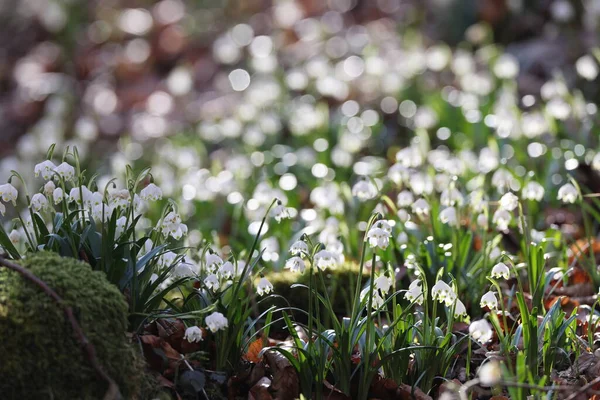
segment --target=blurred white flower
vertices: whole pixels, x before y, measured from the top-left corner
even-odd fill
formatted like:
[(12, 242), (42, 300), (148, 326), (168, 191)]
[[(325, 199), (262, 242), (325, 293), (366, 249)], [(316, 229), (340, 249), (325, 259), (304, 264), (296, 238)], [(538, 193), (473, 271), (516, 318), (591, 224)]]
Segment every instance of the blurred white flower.
[(491, 310), (494, 310), (498, 308), (498, 301), (494, 292), (493, 291), (489, 291), (483, 295), (480, 302), (480, 306), (483, 308), (487, 307)]
[(46, 197), (50, 197), (53, 195), (54, 191), (56, 188), (56, 186), (53, 181), (49, 180), (44, 186), (43, 191)]
[(492, 269), (491, 273), (491, 277), (496, 279), (500, 278), (509, 279), (510, 274), (510, 270), (508, 266), (504, 263), (502, 262), (498, 262)]
[(53, 192), (52, 196), (55, 204), (58, 204), (63, 200), (64, 196), (63, 189), (59, 187), (53, 191)]
[(388, 247), (391, 234), (387, 231), (383, 229), (375, 227), (372, 227), (367, 233), (366, 238), (368, 239), (369, 245), (372, 248), (378, 247), (384, 250)]
[(511, 192), (506, 192), (500, 199), (499, 203), (501, 208), (508, 211), (513, 211), (518, 205), (519, 198)]
[(414, 201), (414, 197), (412, 193), (408, 190), (404, 190), (399, 193), (397, 197), (397, 203), (398, 207), (406, 207), (410, 206), (413, 202)]
[(207, 269), (212, 272), (216, 271), (216, 270), (222, 266), (224, 262), (223, 261), (218, 255), (213, 253), (207, 252), (205, 256), (205, 259), (204, 263)]
[(32, 196), (30, 204), (34, 212), (39, 212), (48, 208), (49, 203), (46, 197), (41, 193), (37, 193)]
[(267, 279), (263, 277), (259, 281), (256, 288), (258, 295), (261, 296), (271, 293), (273, 290), (273, 286)]
[(279, 203), (272, 209), (271, 213), (276, 221), (280, 223), (282, 219), (287, 219), (291, 218), (290, 210), (283, 205), (283, 204)]
[(115, 237), (118, 238), (124, 232), (127, 220), (127, 217), (123, 216), (119, 218), (116, 221)]
[(458, 226), (458, 223), (456, 209), (455, 207), (448, 207), (439, 212), (439, 220), (443, 223), (452, 226)]
[(417, 200), (412, 204), (412, 211), (422, 218), (428, 216), (430, 211), (430, 205), (425, 199), (421, 198)]
[(17, 230), (13, 229), (10, 233), (9, 235), (9, 239), (13, 245), (16, 245), (20, 243), (22, 237), (21, 233)]
[(303, 273), (305, 270), (305, 264), (304, 260), (300, 257), (298, 256), (294, 256), (287, 260), (285, 264), (285, 268), (288, 269), (293, 272), (298, 273)]
[(223, 314), (218, 312), (214, 312), (205, 318), (205, 322), (209, 330), (214, 333), (218, 331), (218, 330), (222, 330), (228, 327), (228, 321)]
[(156, 185), (153, 183), (148, 184), (145, 188), (141, 190), (140, 195), (141, 198), (146, 201), (156, 201), (162, 199), (163, 195), (163, 193), (161, 189)]
[(219, 278), (216, 274), (212, 273), (213, 274), (210, 274), (205, 278), (204, 283), (208, 289), (214, 291), (220, 288), (220, 283)]
[(558, 196), (557, 198), (565, 203), (575, 203), (579, 197), (579, 192), (575, 186), (570, 183), (568, 183), (559, 188), (558, 192)]
[(115, 190), (108, 195), (109, 199), (108, 203), (113, 207), (118, 207), (125, 208), (129, 205), (130, 199), (130, 193), (126, 188), (121, 190)]
[(477, 220), (476, 221), (478, 226), (482, 228), (483, 229), (487, 229), (488, 227), (488, 217), (483, 213), (482, 213), (477, 216)]
[(421, 280), (417, 279), (409, 284), (409, 289), (404, 293), (404, 298), (410, 301), (413, 301), (420, 305), (423, 303), (425, 295), (422, 284)]
[(0, 195), (3, 201), (5, 202), (9, 202), (9, 201), (13, 203), (13, 205), (16, 205), (16, 201), (18, 197), (18, 192), (16, 188), (12, 185), (9, 183), (1, 185), (0, 186)]
[(464, 202), (463, 196), (455, 187), (450, 189), (446, 189), (442, 192), (440, 197), (440, 201), (442, 205), (447, 207), (456, 205), (461, 206)]
[(469, 327), (469, 333), (471, 337), (480, 343), (484, 344), (490, 340), (491, 340), (493, 333), (491, 325), (484, 319), (472, 322)]
[(83, 204), (88, 208), (91, 204), (93, 194), (84, 184), (80, 187), (75, 187), (70, 190), (69, 197), (70, 201), (74, 201), (81, 205), (82, 201), (81, 197), (83, 197)]
[(381, 275), (375, 279), (374, 284), (374, 288), (379, 291), (380, 291), (382, 295), (384, 295), (388, 293), (391, 287), (392, 282), (391, 279), (384, 275)]
[(496, 225), (498, 230), (503, 231), (507, 230), (510, 223), (512, 219), (512, 217), (511, 213), (506, 210), (499, 208), (494, 214), (492, 218), (492, 222)]
[(352, 196), (357, 197), (360, 201), (364, 201), (372, 199), (376, 197), (378, 193), (378, 191), (374, 184), (368, 179), (362, 179), (356, 183), (352, 188)]
[(56, 173), (65, 180), (70, 181), (74, 180), (75, 173), (75, 169), (71, 165), (66, 162), (64, 162), (55, 168), (54, 167), (54, 172)]
[(536, 181), (531, 181), (526, 184), (522, 190), (522, 197), (526, 200), (530, 200), (541, 201), (544, 195), (545, 191), (544, 187)]
[(225, 279), (229, 279), (234, 276), (236, 272), (235, 268), (232, 262), (228, 261), (225, 261), (218, 269), (218, 273), (221, 277)]
[(488, 361), (480, 367), (478, 371), (478, 375), (480, 382), (481, 386), (494, 386), (500, 383), (502, 376), (502, 372), (500, 367), (500, 363), (496, 361)]
[(599, 73), (599, 69), (598, 64), (595, 60), (591, 55), (584, 55), (577, 60), (575, 64), (576, 70), (579, 75), (585, 79), (589, 81), (595, 80)]
[(452, 306), (457, 299), (457, 295), (449, 285), (443, 281), (439, 280), (432, 288), (431, 292), (432, 296), (432, 299), (444, 303), (448, 307)]
[(203, 341), (203, 335), (202, 331), (199, 327), (195, 326), (192, 326), (187, 328), (184, 335), (184, 339), (191, 343)]
[(48, 160), (47, 160), (35, 165), (34, 170), (35, 177), (39, 177), (41, 175), (44, 180), (49, 180), (53, 177), (56, 166), (52, 161)]

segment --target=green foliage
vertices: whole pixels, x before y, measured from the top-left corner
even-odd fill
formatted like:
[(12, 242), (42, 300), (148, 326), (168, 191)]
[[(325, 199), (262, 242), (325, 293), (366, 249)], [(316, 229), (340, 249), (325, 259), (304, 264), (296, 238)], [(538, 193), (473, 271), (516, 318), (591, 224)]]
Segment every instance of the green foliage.
[[(0, 267), (0, 352), (2, 359), (0, 366), (0, 392), (5, 399), (18, 399), (50, 398), (59, 399), (91, 399), (102, 398), (106, 389), (106, 383), (100, 379), (85, 358), (61, 307), (37, 286), (13, 271)], [(124, 397), (128, 399), (135, 398), (139, 394), (144, 367), (142, 361), (137, 357), (135, 348), (130, 345), (125, 335), (127, 324), (127, 303), (118, 289), (106, 280), (103, 273), (94, 271), (85, 263), (46, 252), (41, 252), (21, 261), (21, 265), (27, 268), (61, 296), (66, 304), (72, 307), (85, 335), (95, 348), (100, 365), (117, 382)]]

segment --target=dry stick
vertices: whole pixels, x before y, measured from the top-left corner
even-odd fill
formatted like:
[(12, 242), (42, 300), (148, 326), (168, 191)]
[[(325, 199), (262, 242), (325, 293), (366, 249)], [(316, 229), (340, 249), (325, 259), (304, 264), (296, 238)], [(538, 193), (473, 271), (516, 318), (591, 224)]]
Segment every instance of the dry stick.
[(25, 278), (41, 288), (43, 292), (53, 299), (57, 304), (63, 308), (65, 314), (71, 325), (75, 337), (92, 367), (101, 378), (108, 383), (108, 388), (104, 396), (103, 400), (118, 400), (122, 398), (119, 388), (115, 381), (106, 373), (98, 362), (95, 349), (92, 343), (88, 341), (82, 329), (74, 315), (71, 307), (65, 304), (63, 299), (51, 288), (42, 280), (25, 268), (20, 266), (5, 259), (4, 255), (0, 255), (0, 265), (17, 272)]
[(566, 400), (573, 400), (578, 396), (581, 394), (587, 393), (589, 389), (590, 389), (596, 384), (600, 382), (600, 377), (598, 377), (593, 380), (587, 384), (582, 387), (578, 390), (565, 399)]

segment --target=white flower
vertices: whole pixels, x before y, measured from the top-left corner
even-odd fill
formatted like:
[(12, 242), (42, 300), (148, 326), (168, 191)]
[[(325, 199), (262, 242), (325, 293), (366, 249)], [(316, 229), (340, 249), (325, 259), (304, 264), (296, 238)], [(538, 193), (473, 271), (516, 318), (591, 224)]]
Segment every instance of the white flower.
[(214, 291), (220, 287), (219, 277), (214, 273), (209, 275), (205, 278), (204, 283), (209, 289)]
[(46, 209), (48, 209), (47, 208), (49, 204), (47, 198), (41, 193), (37, 193), (32, 196), (31, 201), (31, 206), (34, 212), (39, 212)]
[(179, 240), (183, 235), (187, 234), (188, 229), (186, 224), (181, 223), (181, 217), (175, 212), (171, 211), (164, 219), (162, 223), (162, 232), (165, 237), (171, 235), (174, 239)]
[(54, 201), (55, 204), (59, 204), (63, 199), (64, 195), (63, 189), (59, 187), (53, 191), (52, 197)]
[(378, 193), (377, 189), (371, 181), (367, 179), (362, 179), (355, 184), (352, 188), (352, 195), (356, 197), (361, 201), (364, 201), (372, 199), (376, 197)]
[(439, 213), (439, 218), (442, 223), (452, 226), (458, 226), (458, 222), (456, 213), (456, 209), (453, 207), (448, 207), (444, 209)]
[(141, 190), (140, 195), (141, 198), (146, 201), (156, 201), (162, 199), (163, 195), (162, 190), (157, 186), (153, 183), (151, 183), (143, 189)]
[(288, 269), (293, 272), (298, 273), (303, 273), (305, 270), (305, 264), (304, 260), (300, 257), (298, 256), (294, 256), (287, 260), (285, 264), (285, 268)]
[(214, 333), (220, 330), (224, 329), (228, 327), (228, 320), (224, 316), (224, 315), (218, 312), (215, 312), (205, 318), (205, 322), (209, 330)]
[(6, 208), (3, 203), (0, 202), (0, 213), (3, 217), (5, 215), (6, 209)]
[(127, 219), (125, 216), (119, 217), (116, 221), (115, 237), (120, 237), (121, 235), (125, 230)]
[(544, 187), (540, 183), (533, 181), (531, 181), (526, 184), (522, 190), (522, 197), (526, 200), (530, 200), (541, 201), (544, 195), (545, 191)]
[(478, 226), (484, 229), (487, 229), (488, 227), (488, 217), (483, 213), (482, 213), (478, 215), (476, 221)]
[(84, 185), (80, 187), (75, 187), (70, 190), (69, 196), (70, 200), (75, 202), (81, 205), (82, 203), (81, 196), (82, 194), (84, 206), (89, 207), (92, 201), (93, 193)]
[(268, 294), (273, 291), (273, 285), (264, 277), (260, 279), (258, 284), (257, 285), (256, 289), (259, 296), (263, 296), (264, 294)]
[(461, 206), (464, 202), (462, 194), (455, 187), (450, 189), (446, 189), (442, 192), (440, 197), (440, 201), (443, 206), (452, 206), (456, 205)]
[(205, 258), (205, 265), (208, 270), (212, 272), (213, 272), (222, 266), (224, 262), (223, 261), (217, 254), (211, 253), (206, 253)]
[(375, 279), (374, 284), (374, 288), (381, 292), (382, 296), (388, 293), (390, 289), (392, 284), (391, 279), (384, 275), (382, 275)]
[(290, 248), (290, 253), (293, 255), (297, 255), (304, 256), (308, 255), (309, 251), (308, 245), (304, 241), (300, 240), (294, 243)]
[(18, 197), (18, 192), (16, 188), (9, 183), (1, 185), (0, 186), (0, 197), (1, 195), (3, 201), (5, 202), (9, 202), (9, 201), (13, 203), (13, 205), (16, 205), (16, 201)]
[(408, 242), (408, 236), (406, 232), (403, 231), (399, 233), (396, 239), (397, 243), (401, 245), (409, 243)]
[(92, 205), (91, 211), (91, 215), (94, 220), (107, 222), (111, 218), (113, 211), (114, 211), (112, 207), (103, 203)]
[(225, 279), (228, 279), (232, 277), (236, 273), (235, 268), (232, 262), (228, 261), (226, 261), (219, 267), (218, 271), (219, 275)]
[(498, 230), (503, 231), (507, 230), (510, 223), (512, 219), (512, 215), (506, 210), (499, 208), (494, 214), (492, 220), (493, 223), (496, 224)]
[(171, 251), (168, 251), (160, 256), (158, 260), (158, 266), (161, 268), (168, 267), (172, 265), (178, 256), (177, 254)]
[(34, 170), (35, 177), (39, 177), (41, 175), (44, 180), (49, 180), (54, 176), (53, 172), (56, 167), (54, 163), (51, 161), (47, 160), (35, 165)]
[(478, 371), (478, 375), (480, 382), (481, 386), (494, 386), (500, 383), (502, 376), (502, 372), (500, 367), (500, 363), (496, 361), (489, 361), (484, 364), (480, 367)]
[(126, 188), (121, 190), (115, 190), (109, 194), (109, 204), (113, 207), (118, 207), (125, 208), (129, 205), (130, 199), (130, 193)]
[[(384, 300), (378, 291), (373, 291), (371, 306), (374, 309), (378, 309), (382, 307), (384, 302)], [(366, 287), (366, 288), (362, 290), (360, 294), (360, 298), (361, 302), (364, 301), (367, 305), (368, 303), (368, 296), (370, 291), (370, 287)]]
[(384, 250), (388, 247), (391, 234), (385, 230), (380, 228), (372, 227), (367, 233), (366, 237), (367, 237), (369, 244), (371, 248), (378, 247)]
[(408, 291), (404, 293), (404, 298), (410, 301), (413, 301), (420, 305), (423, 303), (425, 295), (422, 284), (421, 280), (417, 279), (410, 284)]
[(493, 334), (491, 325), (485, 320), (484, 319), (472, 322), (469, 327), (469, 333), (472, 338), (483, 344), (491, 340)]
[(54, 167), (54, 172), (55, 172), (64, 179), (69, 181), (74, 179), (75, 174), (75, 170), (72, 166), (65, 162), (64, 162), (55, 168)]
[(337, 266), (337, 258), (335, 254), (330, 251), (326, 250), (321, 250), (315, 254), (314, 259), (316, 266), (321, 269), (334, 268)]
[(519, 200), (517, 196), (510, 192), (505, 193), (500, 199), (499, 203), (501, 208), (508, 211), (512, 211), (518, 206), (518, 202)]
[(585, 79), (589, 81), (595, 80), (599, 73), (599, 69), (598, 65), (592, 56), (588, 55), (584, 55), (577, 60), (575, 64), (576, 69), (578, 74)]
[(497, 309), (498, 307), (498, 301), (494, 292), (493, 291), (489, 291), (483, 295), (480, 302), (480, 306), (483, 308), (487, 307), (491, 310)]
[(445, 303), (446, 306), (450, 307), (456, 301), (457, 297), (456, 293), (453, 290), (448, 284), (443, 281), (439, 280), (433, 287), (431, 291), (433, 300), (437, 300), (437, 301)]
[(49, 180), (44, 186), (43, 190), (44, 194), (48, 197), (52, 196), (54, 191), (56, 188), (56, 187), (53, 181)]
[(199, 327), (195, 326), (191, 326), (193, 327), (188, 327), (185, 332), (184, 339), (191, 343), (203, 341), (203, 335), (202, 331)]
[(412, 192), (408, 191), (409, 190), (404, 190), (399, 193), (397, 197), (397, 203), (398, 207), (406, 207), (412, 204), (414, 200), (414, 196), (413, 196)]
[(454, 317), (458, 319), (466, 318), (467, 316), (467, 311), (465, 306), (462, 302), (461, 300), (457, 299), (454, 308)]
[(281, 222), (282, 219), (290, 219), (291, 217), (290, 210), (283, 205), (281, 204), (277, 204), (272, 210), (272, 214), (274, 218), (277, 222)]
[(573, 184), (569, 183), (568, 183), (564, 185), (558, 190), (558, 200), (560, 200), (564, 202), (565, 203), (575, 203), (579, 196), (579, 193), (577, 189)]
[(21, 242), (20, 241), (22, 237), (21, 233), (18, 231), (14, 229), (10, 232), (9, 237), (10, 240), (13, 245), (16, 245)]
[(421, 198), (417, 200), (412, 204), (412, 211), (418, 215), (420, 217), (425, 217), (429, 215), (430, 209), (430, 205), (425, 199)]
[(500, 278), (509, 279), (510, 273), (509, 267), (505, 264), (503, 262), (499, 262), (492, 268), (491, 275), (492, 278)]

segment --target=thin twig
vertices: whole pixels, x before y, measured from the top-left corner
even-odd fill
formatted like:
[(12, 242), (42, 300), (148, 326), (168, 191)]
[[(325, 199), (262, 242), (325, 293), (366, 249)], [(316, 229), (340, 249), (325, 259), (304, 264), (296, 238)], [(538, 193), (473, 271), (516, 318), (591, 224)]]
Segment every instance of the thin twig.
[(590, 389), (596, 384), (600, 382), (600, 377), (596, 377), (596, 378), (573, 393), (568, 397), (564, 400), (574, 400), (578, 395), (586, 393), (586, 395), (589, 389)]
[(0, 265), (17, 272), (26, 279), (32, 282), (40, 288), (46, 294), (62, 307), (66, 317), (69, 321), (75, 338), (81, 347), (90, 364), (99, 376), (108, 383), (108, 388), (104, 396), (103, 400), (118, 400), (122, 398), (119, 388), (115, 381), (107, 374), (99, 363), (97, 358), (95, 349), (92, 343), (88, 340), (74, 315), (72, 308), (65, 304), (64, 300), (51, 288), (43, 281), (30, 271), (20, 266), (5, 259), (4, 255), (0, 255)]

